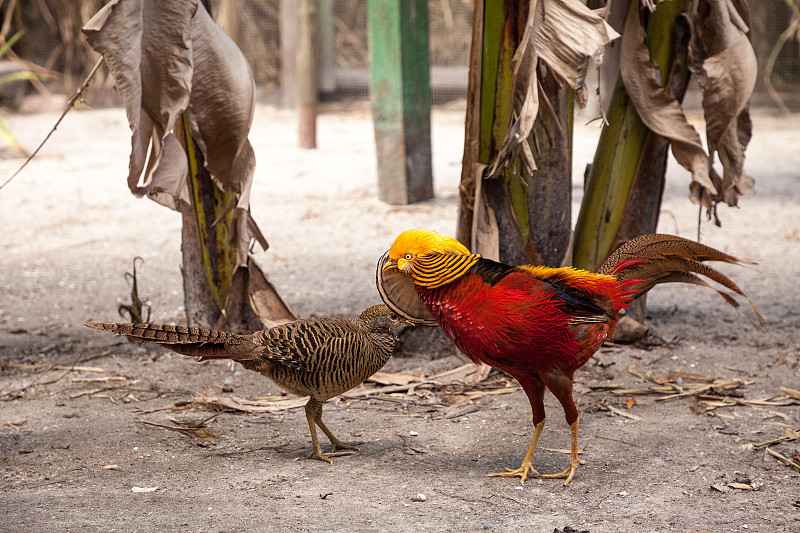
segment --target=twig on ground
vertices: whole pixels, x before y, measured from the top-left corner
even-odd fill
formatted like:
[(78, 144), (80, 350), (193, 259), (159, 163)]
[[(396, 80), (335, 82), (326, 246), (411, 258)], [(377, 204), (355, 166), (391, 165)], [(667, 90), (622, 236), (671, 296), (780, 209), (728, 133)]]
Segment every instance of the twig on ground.
[(603, 399), (598, 402), (598, 407), (602, 410), (607, 410), (612, 412), (618, 415), (637, 421), (643, 420), (642, 417), (633, 414), (622, 410), (610, 405), (606, 399)]
[(800, 470), (800, 464), (788, 458), (776, 451), (768, 447), (765, 451), (774, 457), (781, 462)]

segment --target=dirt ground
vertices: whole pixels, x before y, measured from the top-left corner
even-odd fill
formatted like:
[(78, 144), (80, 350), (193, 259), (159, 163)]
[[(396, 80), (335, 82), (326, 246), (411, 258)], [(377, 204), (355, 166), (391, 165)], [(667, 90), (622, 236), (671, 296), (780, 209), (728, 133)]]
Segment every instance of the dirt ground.
[[(800, 429), (800, 402), (789, 403), (780, 387), (800, 389), (800, 118), (757, 113), (746, 168), (757, 179), (758, 194), (742, 198), (740, 209), (721, 208), (722, 228), (703, 223), (702, 242), (759, 263), (751, 267), (720, 267), (752, 297), (766, 317), (766, 327), (755, 327), (711, 291), (674, 285), (656, 288), (648, 298), (648, 324), (657, 335), (648, 346), (608, 345), (576, 377), (575, 397), (581, 412), (580, 444), (585, 462), (568, 488), (556, 480), (531, 479), (522, 488), (516, 480), (484, 477), (488, 473), (519, 465), (532, 433), (529, 404), (521, 391), (475, 398), (464, 416), (449, 418), (433, 393), (330, 402), (324, 410), (326, 422), (341, 439), (364, 442), (358, 455), (336, 458), (331, 465), (304, 459), (311, 443), (302, 408), (262, 414), (221, 413), (207, 428), (222, 438), (205, 440), (139, 423), (138, 418), (168, 425), (166, 417), (205, 418), (213, 413), (174, 413), (158, 410), (209, 392), (248, 398), (279, 394), (280, 389), (260, 376), (222, 362), (200, 363), (153, 346), (139, 346), (81, 326), (85, 320), (118, 321), (117, 305), (129, 301), (130, 288), (124, 276), (136, 255), (145, 260), (138, 270), (139, 293), (152, 305), (151, 322), (183, 322), (180, 264), (180, 216), (147, 200), (134, 198), (125, 187), (130, 134), (122, 109), (71, 112), (41, 154), (0, 195), (0, 227), (5, 227), (0, 260), (0, 432), (2, 531), (409, 531), (529, 531), (650, 532), (800, 532), (800, 470), (779, 462), (761, 448), (746, 447), (780, 437), (785, 428)], [(366, 109), (325, 113), (319, 120), (319, 150), (296, 149), (294, 115), (259, 106), (251, 135), (258, 159), (251, 209), (272, 246), (255, 257), (298, 316), (325, 314), (354, 315), (379, 300), (373, 281), (375, 262), (401, 230), (420, 225), (453, 234), (463, 138), (463, 103), (436, 109), (432, 122), (436, 199), (400, 208), (378, 202), (372, 125)], [(659, 386), (627, 371), (631, 365), (657, 379), (677, 370), (742, 382), (740, 396), (716, 408), (692, 396), (661, 401), (658, 394), (615, 394), (603, 384), (642, 390)], [(687, 201), (688, 175), (672, 164), (659, 231), (696, 237), (697, 209)], [(434, 337), (390, 361), (385, 370), (430, 375), (464, 363)], [(559, 471), (566, 465), (569, 431), (555, 398), (547, 396), (549, 420), (533, 463), (543, 473)], [(7, 122), (25, 147), (35, 147), (58, 115), (12, 116)], [(575, 146), (577, 177), (593, 152), (597, 127), (577, 127)], [(7, 152), (0, 164), (2, 180), (23, 161)], [(769, 447), (789, 458), (800, 446), (797, 439)], [(581, 195), (580, 178), (575, 178), (573, 218)], [(72, 364), (100, 368), (102, 372), (69, 370)]]

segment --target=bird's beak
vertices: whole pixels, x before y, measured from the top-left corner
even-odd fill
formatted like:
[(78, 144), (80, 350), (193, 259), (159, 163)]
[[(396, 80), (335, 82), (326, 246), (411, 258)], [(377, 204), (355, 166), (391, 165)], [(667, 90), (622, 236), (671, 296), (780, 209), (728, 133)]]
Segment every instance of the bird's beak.
[(388, 269), (394, 268), (396, 269), (398, 265), (397, 261), (389, 259), (383, 267), (382, 270), (385, 271), (390, 270)]
[(392, 329), (392, 333), (395, 337), (399, 337), (400, 333), (408, 326), (414, 327), (416, 325), (412, 322), (407, 320), (403, 320), (402, 322), (398, 322)]

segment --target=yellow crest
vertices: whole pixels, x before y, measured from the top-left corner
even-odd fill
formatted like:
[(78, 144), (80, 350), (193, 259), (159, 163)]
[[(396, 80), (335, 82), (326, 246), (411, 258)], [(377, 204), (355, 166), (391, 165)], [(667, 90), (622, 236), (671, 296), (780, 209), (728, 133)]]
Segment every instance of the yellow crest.
[(442, 253), (449, 254), (470, 255), (470, 251), (465, 246), (455, 239), (437, 232), (423, 228), (415, 228), (403, 232), (396, 238), (389, 251), (389, 255), (391, 259), (397, 261), (403, 255), (407, 253), (415, 255), (421, 255), (429, 253)]
[(424, 228), (416, 228), (402, 233), (396, 238), (389, 251), (389, 259), (397, 269), (413, 278), (415, 284), (430, 288), (435, 288), (451, 282), (464, 275), (480, 258), (480, 254), (471, 254), (465, 246), (455, 239)]

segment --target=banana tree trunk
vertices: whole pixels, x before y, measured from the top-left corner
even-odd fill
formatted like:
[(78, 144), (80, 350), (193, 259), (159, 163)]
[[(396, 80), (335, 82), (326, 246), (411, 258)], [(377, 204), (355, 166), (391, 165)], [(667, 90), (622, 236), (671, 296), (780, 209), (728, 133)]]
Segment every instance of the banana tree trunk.
[(220, 312), (225, 306), (236, 266), (237, 251), (235, 240), (230, 238), (233, 232), (233, 210), (226, 208), (233, 199), (233, 193), (220, 190), (214, 183), (205, 165), (202, 151), (192, 137), (185, 114), (182, 119), (183, 132), (183, 145), (186, 150), (189, 170), (187, 182), (191, 193), (191, 213), (183, 213), (182, 246), (185, 307), (189, 324), (213, 325), (218, 321)]
[[(594, 271), (621, 242), (656, 229), (663, 190), (668, 144), (666, 140), (648, 130), (640, 118), (620, 78), (613, 93), (607, 114), (608, 123), (604, 127), (586, 183), (584, 197), (575, 230), (573, 266)], [(684, 8), (684, 1), (663, 2), (649, 17), (647, 24), (647, 41), (652, 59), (659, 65), (662, 83), (668, 82), (669, 91), (678, 100), (682, 99), (688, 80), (686, 41), (682, 36), (679, 40), (678, 53), (674, 53), (676, 20)]]
[[(666, 138), (648, 130), (645, 136), (642, 151), (619, 228), (611, 246), (612, 251), (621, 244), (638, 236), (656, 232), (665, 183), (669, 142)], [(665, 86), (668, 94), (679, 102), (683, 101), (690, 77), (690, 72), (688, 67), (690, 30), (686, 21), (682, 16), (675, 19), (674, 35), (673, 58)]]
[(496, 157), (508, 131), (514, 88), (513, 57), (521, 42), (531, 3), (526, 0), (507, 0), (500, 11), (495, 3), (475, 2), (465, 145), (462, 170), (457, 238), (485, 256), (511, 264), (531, 263), (558, 266), (562, 264), (569, 242), (570, 229), (571, 117), (572, 106), (566, 90), (544, 65), (539, 63), (540, 69), (545, 71), (538, 89), (541, 108), (527, 141), (538, 170), (532, 174), (524, 162), (524, 149), (495, 177), (486, 177), (486, 168)]

